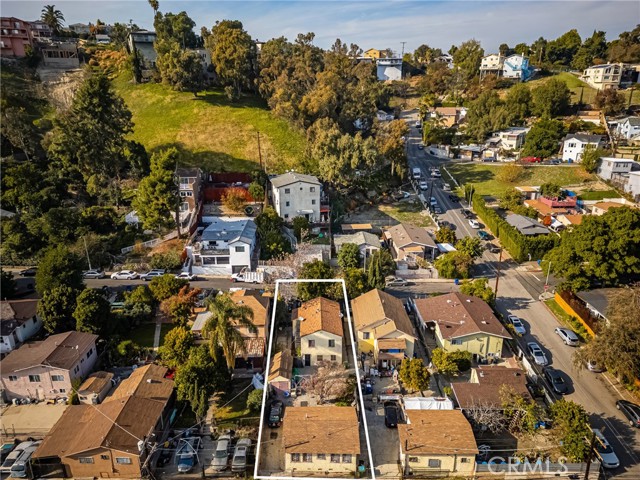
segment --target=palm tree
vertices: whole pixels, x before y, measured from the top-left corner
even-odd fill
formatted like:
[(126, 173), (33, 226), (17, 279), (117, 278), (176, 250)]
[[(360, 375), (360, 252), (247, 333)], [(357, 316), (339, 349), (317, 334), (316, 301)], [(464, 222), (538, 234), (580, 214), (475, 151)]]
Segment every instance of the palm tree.
[(148, 0), (148, 2), (152, 8), (154, 12), (154, 15), (158, 12), (159, 8), (159, 1), (157, 0)]
[(231, 369), (234, 367), (236, 355), (241, 352), (245, 352), (245, 344), (244, 339), (238, 329), (240, 327), (246, 327), (254, 334), (257, 330), (252, 321), (253, 317), (253, 310), (245, 305), (236, 305), (228, 294), (221, 294), (207, 301), (207, 309), (213, 314), (206, 322), (203, 328), (203, 333), (204, 337), (209, 339), (210, 349), (212, 357), (217, 361), (217, 345), (221, 346), (228, 368)]
[(56, 9), (55, 10), (55, 5), (47, 5), (42, 9), (41, 16), (41, 20), (51, 28), (54, 33), (58, 33), (62, 26), (65, 19), (61, 11)]

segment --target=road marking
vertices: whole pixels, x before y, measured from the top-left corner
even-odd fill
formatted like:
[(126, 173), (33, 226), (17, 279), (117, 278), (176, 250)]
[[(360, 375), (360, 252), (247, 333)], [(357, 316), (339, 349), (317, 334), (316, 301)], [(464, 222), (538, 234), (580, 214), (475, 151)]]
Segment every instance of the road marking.
[(541, 282), (542, 280), (534, 274), (532, 273), (530, 274), (537, 280)]

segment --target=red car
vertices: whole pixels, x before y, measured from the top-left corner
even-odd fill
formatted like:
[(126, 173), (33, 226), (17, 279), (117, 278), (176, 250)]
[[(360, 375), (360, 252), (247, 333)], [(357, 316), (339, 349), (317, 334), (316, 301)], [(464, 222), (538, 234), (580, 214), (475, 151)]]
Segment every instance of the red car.
[(539, 157), (533, 157), (529, 156), (531, 157), (524, 157), (520, 159), (521, 163), (541, 163), (542, 161), (543, 160)]

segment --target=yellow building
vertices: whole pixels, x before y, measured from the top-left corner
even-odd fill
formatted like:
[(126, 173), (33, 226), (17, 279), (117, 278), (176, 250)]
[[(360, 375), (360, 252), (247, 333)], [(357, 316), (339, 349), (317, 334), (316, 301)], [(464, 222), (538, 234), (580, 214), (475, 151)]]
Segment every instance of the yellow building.
[(340, 305), (336, 302), (322, 297), (318, 297), (304, 303), (292, 313), (296, 341), (300, 346), (300, 352), (305, 366), (313, 366), (325, 361), (341, 364), (343, 360), (342, 356), (343, 350), (343, 328), (342, 315), (340, 311)]
[(381, 50), (371, 48), (371, 49), (366, 50), (363, 54), (364, 57), (374, 59), (378, 59), (383, 58), (385, 57), (384, 52), (385, 51)]
[(475, 471), (475, 456), (478, 452), (477, 447), (471, 426), (460, 410), (410, 410), (408, 414), (407, 424), (398, 424), (400, 452), (400, 459), (405, 475), (425, 475), (434, 474), (440, 476), (452, 475), (465, 477), (472, 476)]
[(438, 346), (449, 352), (461, 350), (471, 352), (475, 361), (483, 360), (490, 361), (501, 356), (504, 339), (512, 338), (508, 331), (499, 321), (488, 304), (479, 298), (458, 293), (451, 293), (445, 295), (415, 300), (416, 314), (420, 324), (424, 330), (433, 329)]

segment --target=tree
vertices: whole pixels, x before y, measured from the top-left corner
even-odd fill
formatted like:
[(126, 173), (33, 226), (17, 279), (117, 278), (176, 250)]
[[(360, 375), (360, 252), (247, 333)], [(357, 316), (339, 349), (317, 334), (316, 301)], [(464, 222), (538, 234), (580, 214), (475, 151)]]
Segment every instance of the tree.
[(527, 136), (525, 144), (522, 151), (522, 156), (534, 156), (546, 158), (558, 153), (560, 140), (564, 134), (564, 127), (561, 121), (548, 119), (541, 119), (533, 125)]
[(437, 369), (440, 374), (450, 376), (457, 375), (458, 371), (458, 367), (449, 354), (443, 349), (438, 347), (432, 351), (432, 363)]
[(640, 279), (640, 211), (626, 207), (611, 209), (602, 216), (589, 215), (584, 217), (582, 223), (569, 232), (563, 232), (561, 243), (544, 256), (543, 269), (548, 268), (548, 262), (551, 262), (551, 272), (564, 279), (561, 286), (565, 289), (576, 291), (588, 289), (592, 283), (599, 282), (606, 287), (627, 284)]
[(467, 254), (473, 259), (481, 257), (484, 249), (483, 248), (482, 243), (478, 237), (465, 236), (461, 239), (455, 243), (455, 248), (459, 251)]
[(155, 300), (149, 288), (145, 286), (140, 286), (129, 292), (124, 292), (125, 299), (122, 314), (125, 318), (129, 319), (132, 325), (137, 325), (151, 319), (153, 311), (153, 305), (155, 304)]
[(473, 262), (473, 260), (468, 253), (459, 251), (451, 251), (437, 258), (434, 265), (437, 270), (440, 277), (445, 278), (469, 278), (469, 270)]
[(572, 29), (554, 40), (549, 42), (546, 47), (546, 61), (555, 65), (570, 65), (575, 55), (578, 51), (582, 43), (581, 38), (576, 29)]
[(178, 293), (162, 301), (160, 308), (163, 313), (171, 318), (174, 323), (179, 326), (186, 326), (198, 299), (198, 295), (201, 293), (201, 289), (190, 289), (188, 285), (184, 285)]
[(27, 160), (30, 161), (38, 149), (41, 136), (32, 119), (27, 111), (24, 107), (17, 107), (9, 106), (4, 108), (1, 114), (2, 122), (0, 126), (2, 134), (11, 144), (15, 148), (21, 150), (24, 154)]
[(238, 188), (229, 188), (222, 196), (222, 202), (226, 207), (235, 212), (242, 212), (244, 209), (246, 201), (246, 194), (244, 189)]
[(184, 287), (188, 284), (188, 280), (175, 278), (175, 276), (171, 274), (167, 274), (153, 278), (149, 284), (149, 289), (155, 300), (161, 302), (179, 293), (183, 287)]
[(167, 44), (157, 49), (161, 52), (157, 57), (156, 62), (156, 66), (163, 82), (169, 85), (176, 91), (191, 91), (196, 97), (198, 91), (204, 87), (204, 72), (202, 63), (200, 58), (196, 52), (183, 49), (177, 41), (170, 40), (165, 42)]
[(626, 109), (625, 100), (625, 96), (615, 89), (606, 89), (598, 91), (595, 98), (594, 105), (597, 109), (601, 110), (604, 115), (609, 116), (620, 114)]
[(466, 130), (467, 134), (477, 141), (483, 141), (489, 133), (498, 131), (504, 129), (510, 124), (511, 114), (500, 98), (496, 91), (491, 90), (481, 93), (469, 106), (466, 118), (467, 128)]
[(179, 161), (179, 154), (177, 149), (173, 147), (168, 149), (154, 153), (151, 158), (151, 174), (139, 183), (137, 194), (132, 204), (142, 221), (145, 228), (155, 230), (168, 227), (176, 221), (170, 217), (176, 213), (179, 201), (177, 194), (177, 188), (174, 182), (174, 171)]
[(318, 404), (322, 404), (327, 401), (344, 398), (351, 392), (353, 392), (355, 387), (354, 380), (350, 378), (348, 370), (343, 366), (334, 362), (324, 361), (317, 367), (317, 372), (313, 377), (311, 386), (309, 390), (318, 397)]
[(264, 192), (265, 194), (264, 188), (261, 183), (257, 182), (258, 181), (254, 181), (248, 186), (248, 191), (254, 201), (259, 202), (264, 199)]
[(115, 351), (117, 359), (112, 358), (117, 365), (123, 366), (127, 366), (131, 365), (137, 361), (140, 357), (142, 353), (143, 349), (142, 347), (131, 340), (127, 339), (120, 342), (116, 345)]
[(160, 355), (163, 363), (172, 368), (176, 368), (185, 364), (189, 357), (190, 351), (194, 344), (194, 339), (191, 330), (183, 326), (179, 326), (172, 329), (165, 335), (163, 343), (159, 350)]
[(473, 403), (463, 410), (465, 414), (475, 428), (482, 431), (488, 431), (495, 435), (501, 433), (505, 428), (507, 420), (505, 416), (499, 408), (496, 408), (495, 404), (478, 399), (474, 399)]
[(303, 232), (308, 232), (310, 228), (310, 222), (306, 217), (302, 216), (298, 216), (293, 218), (292, 224), (294, 232), (295, 237), (299, 242), (303, 240)]
[(49, 248), (44, 254), (38, 265), (38, 269), (36, 275), (36, 288), (39, 293), (42, 294), (58, 286), (64, 285), (76, 290), (80, 290), (84, 287), (82, 276), (82, 260), (63, 245)]
[(509, 188), (501, 195), (499, 202), (499, 206), (501, 209), (514, 211), (512, 210), (517, 207), (522, 205), (523, 201), (523, 196), (521, 192), (514, 188)]
[(269, 206), (256, 216), (255, 221), (259, 238), (261, 243), (261, 258), (264, 260), (275, 258), (291, 252), (291, 245), (281, 232), (284, 222), (279, 216), (273, 207)]
[(395, 175), (401, 178), (408, 167), (404, 137), (409, 134), (409, 128), (404, 120), (399, 119), (389, 122), (379, 123), (375, 132), (376, 138), (376, 145), (380, 154), (389, 162), (391, 167), (390, 171), (391, 175)]
[[(333, 296), (331, 293), (333, 286), (331, 283), (323, 282), (306, 282), (297, 284), (298, 297), (303, 301), (307, 301), (317, 297), (326, 296), (326, 297)], [(313, 260), (312, 262), (304, 263), (298, 277), (302, 279), (333, 279), (333, 271), (329, 265), (320, 260)]]
[(453, 82), (453, 72), (445, 63), (434, 63), (428, 66), (427, 74), (419, 80), (418, 87), (419, 91), (424, 94), (430, 94), (436, 97), (445, 95), (450, 89)]
[(523, 83), (517, 83), (508, 90), (505, 102), (506, 109), (510, 112), (512, 124), (524, 125), (527, 118), (531, 115), (532, 101), (532, 96), (531, 91), (527, 85)]
[(624, 32), (619, 35), (619, 38), (609, 43), (608, 47), (607, 56), (610, 62), (636, 63), (640, 63), (640, 25), (636, 25), (636, 27), (631, 31)]
[(588, 361), (595, 361), (599, 365), (605, 366), (625, 384), (633, 384), (636, 378), (640, 378), (640, 288), (635, 286), (617, 293), (611, 300), (606, 314), (608, 321), (588, 343), (574, 354), (575, 365), (579, 368), (584, 368)]
[(521, 394), (515, 392), (513, 388), (507, 385), (500, 386), (500, 396), (504, 413), (507, 418), (508, 429), (511, 434), (518, 436), (525, 434), (534, 434), (537, 427), (538, 421), (542, 414), (541, 409), (535, 401), (530, 398), (526, 398)]
[(76, 321), (76, 331), (98, 334), (104, 336), (110, 329), (110, 304), (98, 290), (88, 288), (80, 292), (76, 300), (76, 307), (72, 315)]
[(264, 390), (262, 389), (255, 389), (250, 392), (247, 398), (246, 407), (251, 412), (258, 412), (262, 405), (263, 398), (263, 394)]
[(189, 17), (185, 11), (176, 14), (169, 12), (164, 14), (156, 12), (154, 16), (154, 27), (156, 34), (156, 43), (155, 47), (159, 55), (164, 54), (164, 49), (173, 42), (178, 44), (182, 49), (193, 48), (197, 47), (197, 40), (194, 32), (195, 22)]
[(588, 173), (595, 173), (600, 165), (600, 159), (606, 154), (605, 149), (597, 148), (593, 145), (587, 144), (584, 149), (581, 158), (581, 164), (584, 170)]
[(44, 292), (38, 304), (38, 314), (42, 319), (45, 330), (51, 334), (64, 332), (75, 329), (76, 322), (73, 316), (76, 305), (77, 291), (66, 285), (58, 285)]
[[(367, 275), (359, 268), (348, 268), (343, 271), (341, 275), (345, 282), (348, 298), (352, 299), (357, 297), (364, 293), (367, 289)], [(341, 287), (341, 286), (336, 283), (337, 287)]]
[(473, 280), (464, 280), (460, 286), (460, 293), (477, 297), (481, 299), (493, 307), (495, 302), (495, 294), (489, 285), (488, 278), (478, 278)]
[(53, 31), (55, 35), (58, 35), (62, 28), (63, 24), (65, 20), (64, 16), (60, 10), (55, 9), (55, 5), (45, 5), (41, 13), (41, 20)]
[(390, 253), (387, 249), (380, 249), (373, 252), (368, 261), (367, 274), (367, 285), (371, 288), (385, 289), (386, 277), (395, 273), (396, 265)]
[(603, 62), (606, 57), (607, 45), (605, 32), (601, 31), (594, 31), (591, 37), (587, 38), (579, 48), (572, 60), (571, 64), (573, 68), (582, 71), (594, 64), (595, 61)]
[(156, 253), (152, 255), (149, 264), (152, 269), (157, 269), (172, 270), (179, 269), (182, 265), (181, 252), (175, 250), (171, 250), (163, 253)]
[(540, 192), (541, 196), (549, 198), (559, 198), (563, 197), (563, 190), (560, 185), (553, 182), (548, 182), (540, 185)]
[(149, 5), (151, 6), (154, 12), (154, 16), (158, 13), (159, 7), (159, 1), (157, 0), (148, 0)]
[(428, 369), (424, 364), (422, 359), (417, 358), (411, 359), (406, 358), (402, 361), (399, 372), (399, 377), (405, 386), (411, 390), (418, 391), (428, 390), (429, 388), (430, 373)]
[(440, 227), (436, 232), (436, 239), (435, 237), (437, 243), (448, 243), (454, 245), (456, 242), (457, 238), (454, 230), (449, 227)]
[(353, 268), (358, 268), (361, 262), (361, 258), (359, 246), (356, 244), (351, 243), (347, 243), (342, 245), (338, 253), (338, 265), (344, 269)]
[(245, 352), (245, 346), (244, 339), (238, 328), (243, 327), (254, 333), (258, 331), (253, 323), (253, 310), (246, 305), (236, 304), (228, 294), (222, 294), (207, 300), (207, 309), (212, 315), (206, 320), (203, 330), (203, 336), (209, 340), (209, 348), (214, 361), (219, 359), (218, 347), (221, 347), (229, 371), (234, 368), (236, 356)]
[(561, 445), (563, 454), (567, 456), (569, 461), (574, 462), (581, 462), (585, 461), (589, 453), (589, 440), (592, 434), (589, 424), (589, 418), (587, 413), (582, 406), (572, 401), (562, 399), (552, 404), (549, 410), (553, 421), (553, 426), (552, 433)]
[(3, 300), (11, 299), (14, 298), (16, 291), (16, 283), (11, 272), (5, 271), (0, 268), (0, 277), (1, 279), (0, 290)]
[(455, 67), (462, 73), (464, 80), (469, 81), (478, 75), (481, 62), (484, 55), (484, 51), (481, 47), (480, 42), (474, 39), (472, 39), (462, 43), (453, 54), (453, 59)]
[[(565, 82), (557, 78), (552, 78), (545, 83), (535, 88), (532, 93), (533, 112), (540, 117), (551, 118), (565, 114), (567, 112), (571, 98), (571, 92)], [(529, 140), (529, 136), (527, 136), (527, 143)]]

